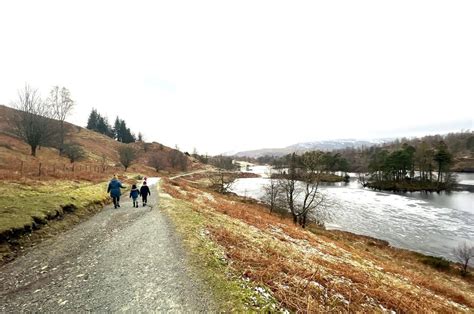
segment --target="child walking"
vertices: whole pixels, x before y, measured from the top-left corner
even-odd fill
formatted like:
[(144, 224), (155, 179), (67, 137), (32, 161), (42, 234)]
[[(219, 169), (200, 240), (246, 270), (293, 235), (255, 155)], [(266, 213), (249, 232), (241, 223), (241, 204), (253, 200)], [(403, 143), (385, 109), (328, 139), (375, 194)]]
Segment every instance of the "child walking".
[(140, 195), (142, 196), (142, 200), (143, 206), (146, 206), (147, 202), (147, 199), (148, 195), (151, 195), (149, 187), (147, 185), (146, 181), (144, 181), (143, 184), (140, 189)]
[(133, 203), (133, 207), (139, 208), (138, 207), (138, 197), (140, 193), (140, 192), (135, 184), (133, 184), (130, 193), (130, 198), (132, 198)]

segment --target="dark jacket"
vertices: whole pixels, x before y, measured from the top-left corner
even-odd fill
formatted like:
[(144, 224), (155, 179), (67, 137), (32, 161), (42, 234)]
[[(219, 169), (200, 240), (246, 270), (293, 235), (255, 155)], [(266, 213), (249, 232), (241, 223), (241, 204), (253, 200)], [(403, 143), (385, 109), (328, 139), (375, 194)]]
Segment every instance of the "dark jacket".
[(151, 195), (149, 187), (147, 185), (143, 185), (142, 187), (141, 185), (140, 191), (140, 195), (144, 196)]
[(136, 189), (132, 189), (130, 192), (130, 197), (134, 199), (138, 198), (139, 194), (140, 194), (139, 190), (135, 188)]
[(118, 179), (114, 178), (109, 183), (108, 187), (107, 192), (110, 192), (110, 196), (113, 197), (120, 197), (121, 193), (121, 188), (125, 188), (124, 187)]

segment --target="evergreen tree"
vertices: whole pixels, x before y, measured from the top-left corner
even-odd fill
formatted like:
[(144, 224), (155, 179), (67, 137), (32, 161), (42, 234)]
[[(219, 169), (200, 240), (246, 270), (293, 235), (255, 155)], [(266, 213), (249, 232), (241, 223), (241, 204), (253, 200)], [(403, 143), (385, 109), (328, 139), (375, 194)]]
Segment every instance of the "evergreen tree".
[(115, 120), (113, 129), (114, 133), (114, 137), (117, 141), (122, 142), (122, 134), (120, 128), (121, 125), (119, 117), (117, 116)]
[(127, 136), (127, 129), (126, 124), (124, 120), (120, 120), (119, 131), (120, 136), (120, 140), (118, 141), (124, 142), (124, 140)]
[(444, 141), (440, 141), (436, 148), (436, 152), (434, 156), (434, 160), (438, 165), (438, 176), (437, 181), (439, 182), (443, 182), (443, 172), (447, 172), (452, 162), (452, 156), (450, 152), (448, 150), (445, 142)]
[(132, 143), (136, 141), (136, 138), (134, 134), (132, 134), (129, 128), (126, 128), (125, 133), (124, 131), (123, 142), (126, 143)]
[(108, 134), (109, 128), (108, 123), (106, 119), (100, 115), (98, 117), (97, 127), (97, 131), (102, 134)]
[(86, 128), (92, 130), (97, 131), (98, 115), (97, 110), (93, 108), (89, 116)]

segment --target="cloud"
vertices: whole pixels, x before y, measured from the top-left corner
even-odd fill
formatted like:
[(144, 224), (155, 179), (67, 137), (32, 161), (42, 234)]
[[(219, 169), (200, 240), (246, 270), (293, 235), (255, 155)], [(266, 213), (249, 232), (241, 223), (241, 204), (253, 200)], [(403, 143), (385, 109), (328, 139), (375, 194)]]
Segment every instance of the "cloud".
[(8, 103), (16, 97), (16, 90), (26, 82), (38, 87), (45, 95), (52, 85), (67, 85), (78, 103), (72, 122), (84, 125), (90, 109), (94, 107), (112, 119), (117, 115), (125, 119), (133, 130), (143, 132), (149, 140), (156, 140), (172, 146), (177, 144), (184, 149), (213, 153), (232, 150), (286, 145), (307, 140), (352, 137), (374, 137), (381, 132), (390, 137), (401, 130), (419, 132), (435, 130), (433, 126), (454, 121), (464, 121), (472, 115), (474, 76), (474, 43), (470, 38), (474, 23), (470, 13), (474, 7), (472, 0), (449, 3), (438, 1), (398, 1), (394, 4), (375, 1), (302, 2), (260, 1), (226, 2), (222, 1), (124, 2), (120, 1), (80, 2), (48, 1), (16, 1), (0, 3), (0, 35), (3, 47), (0, 51), (0, 103)]

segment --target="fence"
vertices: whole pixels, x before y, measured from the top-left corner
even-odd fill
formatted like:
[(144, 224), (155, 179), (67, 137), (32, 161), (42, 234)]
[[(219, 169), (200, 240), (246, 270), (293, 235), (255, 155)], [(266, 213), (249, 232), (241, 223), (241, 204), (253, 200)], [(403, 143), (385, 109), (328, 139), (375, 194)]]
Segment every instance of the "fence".
[(46, 179), (50, 178), (63, 179), (83, 179), (90, 180), (99, 179), (117, 172), (119, 168), (111, 165), (99, 163), (84, 163), (80, 162), (74, 163), (60, 163), (41, 161), (8, 160), (10, 161), (0, 163), (0, 179), (19, 179), (23, 178)]

